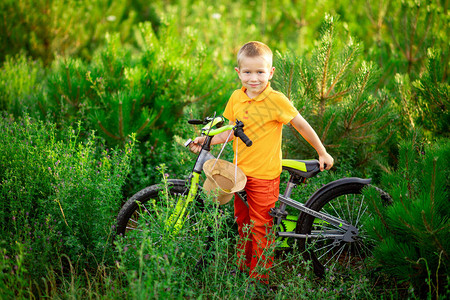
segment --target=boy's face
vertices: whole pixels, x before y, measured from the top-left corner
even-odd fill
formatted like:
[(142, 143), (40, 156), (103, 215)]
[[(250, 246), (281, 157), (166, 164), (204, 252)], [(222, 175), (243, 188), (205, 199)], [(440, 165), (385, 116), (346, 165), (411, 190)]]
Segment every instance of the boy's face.
[(243, 85), (247, 90), (246, 93), (250, 98), (254, 98), (263, 92), (267, 85), (269, 80), (272, 78), (275, 68), (270, 65), (263, 57), (257, 56), (259, 57), (242, 57), (239, 68), (235, 68), (241, 81)]

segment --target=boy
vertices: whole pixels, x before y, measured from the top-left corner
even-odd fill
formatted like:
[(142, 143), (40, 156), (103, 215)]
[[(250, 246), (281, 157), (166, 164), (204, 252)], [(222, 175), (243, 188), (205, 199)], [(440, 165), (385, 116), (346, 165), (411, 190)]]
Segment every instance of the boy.
[[(237, 196), (234, 201), (235, 215), (240, 237), (238, 244), (238, 268), (243, 271), (248, 268), (251, 276), (267, 283), (267, 271), (259, 273), (256, 267), (257, 263), (267, 270), (273, 265), (273, 257), (265, 257), (263, 252), (270, 244), (266, 233), (272, 226), (273, 220), (269, 213), (270, 209), (274, 207), (279, 193), (279, 179), (282, 168), (281, 163), (281, 153), (282, 125), (290, 122), (296, 129), (315, 149), (319, 156), (320, 168), (323, 172), (325, 164), (327, 170), (333, 166), (334, 160), (326, 151), (316, 133), (287, 98), (281, 93), (275, 91), (271, 88), (269, 80), (273, 77), (275, 69), (272, 65), (273, 54), (269, 47), (260, 42), (249, 42), (240, 49), (237, 56), (238, 65), (235, 69), (242, 83), (242, 88), (234, 92), (228, 102), (223, 115), (233, 125), (236, 119), (241, 120), (244, 124), (245, 133), (253, 142), (252, 147), (247, 147), (238, 139), (234, 139), (233, 146), (234, 151), (238, 151), (237, 164), (247, 176), (246, 188), (248, 206)], [(191, 145), (191, 150), (197, 153), (200, 149), (205, 137), (197, 137)], [(229, 135), (229, 131), (213, 137), (212, 144), (224, 143)], [(246, 238), (244, 226), (251, 229), (250, 237)]]

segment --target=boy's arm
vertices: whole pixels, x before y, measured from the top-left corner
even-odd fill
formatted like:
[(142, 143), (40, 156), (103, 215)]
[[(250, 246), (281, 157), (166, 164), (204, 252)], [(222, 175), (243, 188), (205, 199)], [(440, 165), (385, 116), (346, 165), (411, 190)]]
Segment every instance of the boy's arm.
[[(232, 130), (229, 130), (221, 133), (213, 137), (211, 144), (212, 145), (224, 143), (230, 140), (234, 137)], [(198, 153), (201, 149), (201, 147), (203, 143), (206, 138), (206, 136), (199, 136), (201, 137), (196, 137), (193, 142), (193, 143), (190, 144), (190, 150), (195, 153)], [(234, 123), (230, 121), (229, 125), (233, 125)], [(230, 136), (229, 140), (226, 139)], [(231, 131), (231, 135), (230, 135), (230, 131)]]
[(320, 170), (323, 171), (324, 169), (324, 163), (326, 166), (327, 171), (334, 165), (334, 160), (332, 156), (328, 154), (326, 150), (315, 131), (303, 117), (299, 114), (290, 121), (290, 122), (294, 127), (317, 152), (319, 156)]

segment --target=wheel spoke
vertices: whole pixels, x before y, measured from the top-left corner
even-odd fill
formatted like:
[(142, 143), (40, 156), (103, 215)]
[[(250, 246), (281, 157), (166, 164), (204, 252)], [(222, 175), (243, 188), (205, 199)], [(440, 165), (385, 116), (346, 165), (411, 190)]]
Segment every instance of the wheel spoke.
[[(359, 220), (360, 222), (362, 216), (365, 215), (366, 212), (368, 208), (368, 206), (366, 205), (362, 213), (359, 213), (358, 211), (358, 215), (355, 225), (356, 227), (359, 223)], [(361, 207), (363, 203), (364, 202), (361, 202)], [(371, 215), (366, 216), (368, 217)]]
[(129, 230), (135, 230), (143, 232), (142, 231), (142, 230), (138, 228), (134, 227), (128, 227), (127, 225), (126, 229)]
[(338, 246), (333, 245), (335, 244), (333, 243), (326, 245), (316, 250), (319, 252), (320, 252), (320, 250), (328, 248), (331, 248), (329, 249), (320, 256), (319, 259), (320, 259), (327, 254), (332, 250)]
[(342, 219), (341, 215), (339, 214), (335, 208), (332, 203), (329, 203), (329, 205), (333, 210), (339, 219)]
[(131, 218), (130, 217), (129, 222), (132, 222), (137, 225), (138, 223), (135, 219)]
[(328, 259), (324, 265), (325, 266), (331, 261), (332, 261), (335, 256), (338, 255), (336, 260), (335, 260), (336, 262), (332, 265), (334, 266), (339, 260), (339, 258), (343, 251), (345, 247), (345, 244), (341, 246), (338, 251), (335, 252), (333, 256), (329, 259)]
[(353, 219), (351, 218), (353, 217), (352, 214), (352, 210), (350, 208), (348, 197), (348, 195), (345, 195), (346, 202), (347, 206), (347, 216), (350, 218), (346, 221), (349, 221), (351, 224)]
[(335, 226), (331, 224), (330, 225), (334, 226), (332, 227), (328, 227), (327, 225), (323, 225), (322, 230), (318, 230), (318, 231), (325, 232), (329, 230), (331, 231), (334, 230), (338, 230), (340, 232), (345, 232), (346, 230), (341, 227)]

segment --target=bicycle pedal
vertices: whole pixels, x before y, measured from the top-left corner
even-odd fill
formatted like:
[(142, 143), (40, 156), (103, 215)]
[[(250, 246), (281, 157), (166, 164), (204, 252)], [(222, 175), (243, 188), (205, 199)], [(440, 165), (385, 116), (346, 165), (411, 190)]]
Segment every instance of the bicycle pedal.
[(279, 218), (283, 219), (283, 220), (287, 218), (288, 214), (287, 211), (282, 211), (278, 208), (271, 208), (269, 212), (269, 215), (275, 218)]

